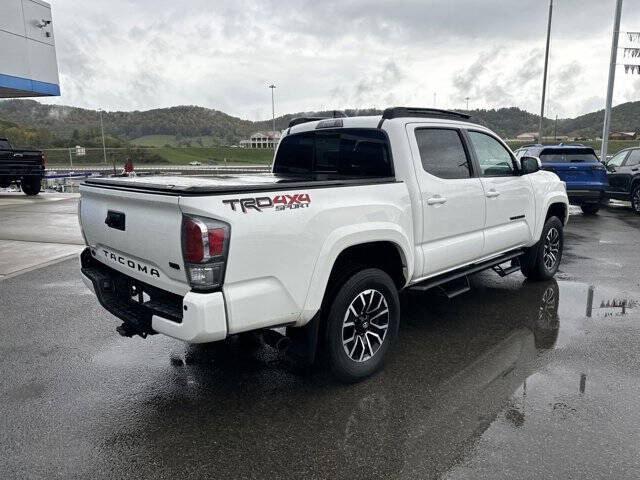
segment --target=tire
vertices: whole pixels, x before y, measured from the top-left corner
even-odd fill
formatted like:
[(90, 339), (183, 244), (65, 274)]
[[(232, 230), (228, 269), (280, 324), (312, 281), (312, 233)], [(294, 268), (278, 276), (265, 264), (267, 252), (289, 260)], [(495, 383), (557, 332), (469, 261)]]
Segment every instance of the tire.
[(586, 204), (581, 205), (581, 207), (583, 214), (588, 215), (596, 215), (600, 208), (600, 205), (596, 203), (588, 203)]
[(636, 214), (640, 214), (640, 183), (637, 183), (632, 190), (631, 195), (631, 205), (633, 210)]
[(376, 268), (367, 268), (354, 273), (345, 280), (331, 302), (326, 320), (325, 341), (329, 366), (333, 374), (341, 381), (348, 383), (356, 382), (370, 376), (382, 367), (389, 349), (395, 340), (399, 324), (400, 306), (398, 290), (390, 276), (385, 272)]
[(40, 191), (41, 187), (41, 177), (26, 177), (21, 182), (21, 188), (24, 193), (28, 196), (33, 196), (37, 195)]
[(546, 221), (539, 241), (524, 254), (521, 258), (521, 271), (524, 276), (531, 280), (540, 281), (548, 280), (553, 278), (558, 269), (562, 257), (563, 247), (563, 223), (556, 217), (550, 217)]

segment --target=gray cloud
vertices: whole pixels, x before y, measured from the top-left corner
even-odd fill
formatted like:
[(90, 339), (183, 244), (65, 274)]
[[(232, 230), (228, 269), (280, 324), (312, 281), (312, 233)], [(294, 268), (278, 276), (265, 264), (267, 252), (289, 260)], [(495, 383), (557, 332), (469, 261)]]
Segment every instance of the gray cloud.
[[(270, 93), (266, 86), (275, 81), (278, 112), (378, 106), (401, 103), (430, 105), (435, 91), (441, 107), (460, 107), (468, 94), (473, 107), (519, 106), (536, 112), (540, 94), (547, 0), (387, 0), (238, 0), (232, 1), (114, 0), (107, 2), (78, 2), (71, 0), (52, 0), (63, 96), (50, 102), (111, 109), (141, 109), (182, 104), (200, 104), (244, 117), (259, 118), (270, 115)], [(604, 89), (613, 4), (599, 0), (563, 0), (555, 5), (550, 80), (550, 107), (568, 114), (582, 113)], [(636, 98), (640, 92), (628, 80), (620, 79), (618, 100)], [(640, 14), (628, 8), (623, 12), (625, 24), (640, 24)]]

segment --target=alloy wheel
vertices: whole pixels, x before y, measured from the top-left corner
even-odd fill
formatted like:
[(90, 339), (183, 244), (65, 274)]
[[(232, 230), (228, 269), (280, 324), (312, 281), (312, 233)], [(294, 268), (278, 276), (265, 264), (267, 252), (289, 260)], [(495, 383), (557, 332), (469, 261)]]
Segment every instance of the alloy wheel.
[(387, 299), (380, 291), (373, 289), (367, 289), (358, 294), (349, 305), (343, 319), (342, 334), (343, 349), (351, 360), (359, 363), (367, 361), (377, 353), (385, 340), (389, 326), (389, 310)]
[(639, 213), (640, 213), (640, 187), (634, 190), (632, 198), (632, 206), (635, 211)]
[(543, 261), (546, 269), (551, 270), (555, 267), (558, 261), (560, 252), (560, 234), (557, 228), (553, 227), (548, 231), (545, 241), (544, 246)]

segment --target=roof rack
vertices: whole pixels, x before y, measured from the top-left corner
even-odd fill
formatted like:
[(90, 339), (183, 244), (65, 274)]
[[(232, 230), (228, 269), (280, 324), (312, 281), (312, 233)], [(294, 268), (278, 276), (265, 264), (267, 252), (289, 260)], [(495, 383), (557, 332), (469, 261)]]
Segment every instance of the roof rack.
[(388, 108), (383, 111), (381, 123), (386, 119), (390, 119), (406, 117), (442, 118), (466, 121), (470, 119), (470, 115), (453, 111), (430, 108), (408, 107), (395, 107), (391, 108)]

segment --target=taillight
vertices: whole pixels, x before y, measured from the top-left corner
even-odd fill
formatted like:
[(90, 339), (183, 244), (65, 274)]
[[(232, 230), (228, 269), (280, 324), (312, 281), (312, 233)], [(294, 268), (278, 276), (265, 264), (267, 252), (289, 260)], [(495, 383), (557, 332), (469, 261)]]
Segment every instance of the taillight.
[(224, 278), (229, 242), (230, 229), (229, 225), (223, 222), (203, 217), (189, 216), (184, 216), (182, 224), (182, 244), (185, 267), (190, 284), (194, 290), (209, 290), (221, 286)]
[(46, 163), (46, 156), (44, 152), (41, 152), (40, 158), (41, 162), (41, 166), (44, 167), (45, 167)]
[(204, 257), (203, 232), (204, 228), (196, 220), (189, 218), (185, 218), (183, 225), (183, 253), (185, 261), (192, 263), (198, 263), (202, 261)]

